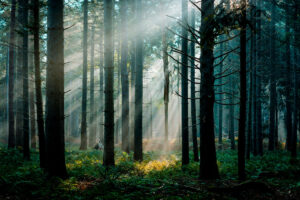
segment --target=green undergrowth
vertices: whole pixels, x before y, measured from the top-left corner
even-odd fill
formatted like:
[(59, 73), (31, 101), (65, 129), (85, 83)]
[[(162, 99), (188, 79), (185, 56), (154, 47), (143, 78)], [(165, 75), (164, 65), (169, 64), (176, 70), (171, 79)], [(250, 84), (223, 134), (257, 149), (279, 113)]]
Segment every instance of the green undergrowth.
[[(282, 151), (271, 153), (266, 153), (261, 157), (252, 157), (246, 164), (246, 168), (248, 181), (244, 182), (237, 181), (237, 152), (228, 150), (218, 152), (218, 163), (221, 179), (216, 181), (202, 181), (198, 179), (199, 163), (191, 161), (189, 165), (184, 167), (181, 166), (181, 156), (179, 152), (171, 152), (167, 153), (157, 152), (149, 152), (144, 154), (144, 161), (140, 163), (133, 161), (133, 155), (116, 150), (116, 166), (108, 169), (102, 166), (102, 152), (92, 150), (84, 151), (70, 150), (66, 152), (66, 162), (69, 178), (65, 180), (57, 178), (48, 178), (39, 167), (38, 156), (38, 152), (33, 150), (31, 153), (31, 161), (23, 161), (21, 153), (17, 150), (8, 150), (5, 148), (0, 148), (0, 198), (19, 199), (104, 199), (222, 199), (240, 199), (240, 192), (235, 193), (236, 188), (241, 184), (249, 182), (258, 183), (263, 183), (277, 192), (269, 195), (289, 195), (292, 200), (294, 196), (298, 198), (296, 191), (300, 190), (300, 167), (299, 163), (290, 164), (290, 157), (288, 153)], [(228, 191), (225, 196), (222, 192), (222, 188)], [(247, 191), (242, 191), (241, 194), (250, 195)], [(192, 153), (189, 158), (193, 158)], [(259, 192), (255, 191), (253, 192), (259, 194)], [(264, 195), (262, 199), (266, 199)]]

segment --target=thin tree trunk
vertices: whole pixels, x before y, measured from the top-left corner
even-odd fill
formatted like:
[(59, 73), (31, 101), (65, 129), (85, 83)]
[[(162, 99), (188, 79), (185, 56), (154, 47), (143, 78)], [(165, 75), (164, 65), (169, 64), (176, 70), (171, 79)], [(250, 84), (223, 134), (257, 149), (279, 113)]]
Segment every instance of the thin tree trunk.
[(40, 61), (40, 49), (39, 38), (40, 36), (39, 31), (40, 27), (39, 0), (34, 0), (34, 5), (33, 9), (34, 15), (34, 55), (35, 77), (35, 93), (36, 97), (37, 119), (38, 130), (39, 144), (39, 151), (40, 165), (41, 169), (46, 167), (46, 154), (45, 133), (44, 123), (43, 110), (43, 102), (42, 95), (41, 82)]
[(86, 117), (87, 113), (87, 69), (88, 65), (87, 60), (87, 49), (88, 43), (87, 45), (88, 27), (88, 0), (84, 0), (83, 5), (84, 19), (83, 23), (84, 27), (83, 34), (83, 73), (82, 92), (82, 109), (81, 128), (81, 141), (80, 150), (86, 150), (87, 148), (87, 121)]
[(94, 98), (94, 41), (95, 27), (93, 23), (91, 33), (91, 57), (90, 76), (90, 122), (89, 141), (89, 146), (92, 147), (96, 144), (96, 134), (95, 119), (96, 111), (95, 113)]
[[(195, 162), (199, 162), (199, 154), (197, 136), (197, 129), (196, 110), (196, 105), (195, 86), (195, 62), (192, 58), (191, 61), (191, 72), (190, 70), (191, 76), (191, 107), (192, 127), (192, 134), (193, 148), (194, 160)], [(195, 29), (195, 9), (192, 8), (191, 13), (191, 28), (194, 29)], [(195, 42), (191, 42), (190, 45), (190, 49), (191, 57), (195, 57)], [(192, 36), (191, 38), (193, 40), (194, 40)]]
[(99, 123), (100, 131), (100, 138), (99, 138), (102, 143), (104, 142), (104, 105), (104, 58), (103, 41), (103, 36), (104, 32), (102, 28), (101, 28), (99, 40), (100, 40), (99, 50), (100, 52), (100, 67), (99, 65), (100, 71), (99, 69), (100, 75), (99, 73), (100, 79), (100, 95), (99, 93), (100, 97), (100, 113), (99, 111), (100, 117), (100, 125)]
[[(33, 84), (29, 84), (29, 89), (30, 115), (30, 147), (34, 149), (36, 149), (37, 145), (36, 128), (36, 118), (35, 114), (36, 112), (35, 105), (34, 90), (34, 86)], [(31, 53), (34, 51), (33, 45), (33, 41), (34, 41), (33, 35), (30, 35), (29, 41), (30, 43), (29, 58), (29, 62), (30, 72), (29, 79), (31, 83), (34, 83), (34, 54)], [(31, 12), (30, 16), (32, 20), (33, 18), (33, 13)], [(33, 24), (33, 22), (31, 19), (30, 24)], [(34, 31), (34, 28), (31, 30)]]
[(168, 143), (169, 128), (168, 127), (168, 116), (169, 98), (169, 69), (168, 64), (169, 66), (168, 59), (168, 52), (167, 35), (166, 28), (167, 27), (163, 26), (162, 31), (162, 37), (163, 55), (163, 61), (164, 79), (164, 104), (165, 126), (165, 145), (169, 144)]
[(23, 20), (23, 15), (24, 9), (22, 9), (23, 0), (18, 0), (18, 15), (17, 19), (18, 25), (18, 33), (17, 42), (18, 48), (17, 57), (15, 58), (17, 62), (17, 66), (15, 74), (16, 74), (15, 83), (15, 95), (16, 93), (15, 99), (16, 109), (16, 113), (15, 117), (16, 121), (15, 127), (16, 125), (16, 146), (19, 148), (23, 148), (23, 114), (22, 116), (23, 110), (23, 104), (22, 100), (23, 96), (23, 85), (22, 87), (23, 80), (22, 76), (23, 76), (22, 72), (23, 68), (23, 38), (22, 33), (24, 29), (22, 22)]
[(259, 155), (263, 155), (263, 138), (262, 117), (262, 81), (263, 75), (262, 70), (263, 66), (262, 64), (263, 60), (262, 43), (262, 26), (261, 17), (262, 17), (261, 13), (262, 5), (261, 0), (257, 2), (258, 9), (257, 14), (258, 14), (257, 19), (257, 41), (256, 39), (257, 45), (257, 61), (258, 61), (256, 65), (257, 69), (257, 74), (256, 81), (257, 85), (256, 88), (257, 102), (256, 106), (257, 112), (256, 110), (257, 128), (256, 130), (257, 134), (257, 141), (258, 153)]
[(182, 113), (181, 113), (182, 135), (182, 165), (187, 165), (189, 162), (189, 136), (188, 117), (189, 119), (188, 110), (188, 56), (187, 58), (188, 51), (188, 32), (186, 27), (185, 26), (188, 22), (188, 0), (182, 0), (182, 24), (183, 22), (181, 33), (182, 36), (181, 40), (182, 44), (181, 49), (182, 53), (181, 58), (182, 67), (181, 65), (181, 87), (182, 95), (181, 93), (182, 98), (181, 107)]
[(241, 1), (241, 6), (242, 10), (241, 15), (242, 20), (241, 22), (240, 43), (240, 114), (239, 125), (238, 146), (238, 171), (239, 179), (243, 181), (246, 177), (245, 170), (245, 138), (246, 116), (246, 111), (247, 95), (247, 91), (246, 87), (247, 83), (246, 76), (247, 78), (246, 65), (246, 41), (247, 43), (246, 34), (246, 28), (247, 24), (246, 13), (246, 0), (242, 0), (244, 1)]
[[(142, 161), (143, 159), (143, 146), (142, 142), (143, 138), (143, 47), (142, 28), (140, 25), (137, 29), (136, 42), (136, 66), (135, 73), (136, 71), (135, 78), (135, 119), (134, 140), (134, 160), (137, 161)], [(142, 7), (142, 0), (138, 0), (137, 2), (136, 0), (136, 20), (141, 19), (142, 19), (142, 12), (143, 14)]]
[(15, 141), (15, 130), (14, 126), (15, 122), (14, 115), (14, 78), (15, 62), (14, 58), (15, 54), (15, 48), (14, 50), (15, 42), (15, 34), (16, 14), (16, 0), (11, 0), (10, 26), (9, 47), (9, 61), (8, 66), (9, 64), (8, 70), (9, 68), (8, 93), (8, 99), (9, 103), (8, 108), (8, 117), (9, 121), (8, 125), (9, 129), (8, 144), (8, 148), (14, 148), (16, 144)]
[(289, 11), (287, 7), (286, 10), (286, 23), (285, 27), (286, 39), (286, 48), (285, 52), (286, 64), (286, 70), (285, 87), (285, 91), (286, 103), (285, 101), (286, 107), (286, 119), (285, 117), (287, 133), (286, 142), (286, 149), (289, 151), (291, 151), (292, 136), (292, 106), (291, 83), (292, 76), (291, 75), (291, 55), (290, 50), (291, 52), (290, 41), (290, 27), (288, 13)]
[(271, 52), (270, 59), (271, 63), (270, 68), (270, 74), (271, 72), (270, 81), (270, 110), (269, 129), (269, 145), (268, 147), (269, 151), (273, 151), (275, 147), (275, 140), (274, 142), (275, 136), (275, 123), (276, 119), (275, 118), (277, 103), (276, 84), (276, 76), (277, 74), (276, 69), (277, 67), (275, 66), (276, 62), (276, 58), (275, 53), (276, 52), (275, 45), (275, 36), (276, 32), (275, 21), (275, 6), (272, 2), (271, 15), (272, 15), (271, 28), (271, 47), (270, 54)]
[(127, 0), (122, 0), (121, 3), (122, 32), (121, 63), (121, 70), (122, 92), (122, 150), (128, 153), (129, 153), (129, 87), (128, 72), (127, 68), (128, 58), (128, 46), (127, 25), (127, 20), (128, 4)]
[(47, 154), (47, 171), (50, 176), (56, 176), (62, 178), (66, 178), (67, 174), (65, 162), (64, 115), (64, 32), (63, 21), (64, 11), (63, 13), (64, 5), (64, 0), (48, 0), (48, 15), (47, 17), (48, 21), (47, 56), (47, 68), (46, 91), (46, 120)]
[(23, 66), (22, 70), (23, 82), (23, 157), (27, 160), (31, 159), (30, 158), (29, 139), (29, 97), (28, 88), (29, 90), (28, 83), (28, 0), (22, 0), (23, 13), (22, 17), (23, 33)]
[(104, 41), (105, 69), (105, 116), (104, 139), (104, 151), (103, 162), (104, 166), (114, 166), (114, 97), (113, 93), (114, 83), (114, 62), (113, 51), (114, 53), (113, 46), (113, 15), (114, 5), (113, 1), (109, 0), (104, 0)]

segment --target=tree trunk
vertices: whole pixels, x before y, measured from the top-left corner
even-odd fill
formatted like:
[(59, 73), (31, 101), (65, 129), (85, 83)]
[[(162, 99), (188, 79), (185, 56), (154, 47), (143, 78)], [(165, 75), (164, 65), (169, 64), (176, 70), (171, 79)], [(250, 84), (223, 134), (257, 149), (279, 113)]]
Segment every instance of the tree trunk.
[(165, 139), (164, 137), (165, 145), (169, 144), (168, 143), (168, 137), (169, 133), (168, 122), (169, 121), (168, 116), (169, 98), (169, 73), (168, 53), (167, 34), (165, 24), (162, 28), (162, 35), (163, 61), (164, 79), (164, 113), (165, 117), (164, 121), (165, 129)]
[(100, 38), (99, 36), (100, 43), (99, 47), (100, 55), (100, 64), (99, 68), (100, 75), (99, 73), (100, 79), (100, 95), (99, 93), (100, 99), (99, 106), (100, 110), (99, 115), (100, 113), (100, 127), (99, 125), (100, 129), (99, 130), (100, 134), (99, 138), (102, 143), (104, 142), (104, 105), (104, 58), (103, 41), (103, 36), (104, 32), (102, 28), (100, 30)]
[(229, 137), (231, 144), (231, 149), (234, 150), (235, 150), (235, 122), (234, 115), (235, 111), (234, 100), (234, 81), (232, 77), (230, 77), (230, 87), (232, 91), (230, 97), (230, 103), (231, 105), (229, 107)]
[(112, 0), (104, 0), (104, 41), (105, 69), (105, 110), (104, 145), (104, 151), (103, 162), (104, 166), (114, 166), (114, 97), (113, 93), (114, 83), (114, 59), (113, 54), (114, 50), (113, 49), (113, 15), (114, 5)]
[(46, 154), (45, 133), (44, 125), (43, 108), (43, 102), (42, 95), (41, 82), (40, 61), (40, 49), (39, 38), (40, 36), (39, 31), (40, 27), (39, 0), (34, 0), (33, 14), (34, 16), (34, 60), (35, 72), (35, 91), (36, 97), (37, 119), (38, 130), (39, 144), (39, 149), (40, 165), (41, 169), (46, 167), (46, 162), (45, 158)]
[(259, 155), (263, 155), (263, 138), (262, 117), (262, 80), (261, 82), (263, 75), (262, 70), (263, 66), (262, 64), (263, 60), (262, 43), (262, 33), (261, 10), (260, 11), (262, 5), (261, 1), (258, 1), (257, 6), (258, 6), (257, 17), (257, 41), (256, 39), (257, 45), (257, 62), (256, 66), (257, 70), (256, 85), (257, 83), (256, 90), (257, 99), (256, 108), (256, 115), (257, 125), (256, 129), (257, 135), (257, 147), (258, 153)]
[(15, 91), (16, 97), (15, 95), (16, 112), (15, 116), (16, 122), (15, 124), (16, 128), (16, 146), (19, 148), (23, 148), (23, 114), (22, 116), (23, 110), (23, 104), (22, 100), (23, 96), (23, 87), (22, 85), (23, 81), (22, 77), (23, 63), (23, 35), (22, 35), (24, 28), (22, 23), (23, 19), (23, 15), (24, 9), (22, 9), (23, 0), (18, 0), (18, 15), (17, 19), (18, 25), (17, 27), (18, 31), (17, 44), (18, 48), (16, 60), (17, 61), (16, 70), (15, 75), (16, 73), (15, 84)]
[[(142, 143), (143, 137), (143, 45), (142, 30), (143, 30), (141, 26), (140, 25), (137, 29), (136, 42), (136, 64), (135, 73), (136, 71), (135, 78), (135, 122), (134, 127), (135, 125), (134, 134), (134, 160), (137, 161), (142, 161), (143, 159), (143, 147)], [(142, 7), (142, 0), (138, 0), (137, 2), (136, 0), (136, 20), (141, 19), (142, 19), (142, 12), (143, 14)]]
[(121, 70), (122, 92), (122, 150), (128, 153), (129, 153), (129, 87), (128, 72), (127, 68), (128, 58), (128, 46), (127, 25), (127, 20), (128, 4), (127, 0), (122, 0), (121, 3), (121, 11), (120, 9), (122, 22), (121, 21), (122, 31), (122, 37), (121, 58)]
[(8, 99), (9, 103), (8, 107), (8, 117), (9, 121), (8, 125), (9, 129), (8, 144), (8, 148), (14, 148), (16, 144), (15, 141), (15, 130), (14, 126), (15, 122), (14, 115), (14, 78), (15, 62), (14, 58), (15, 54), (15, 47), (14, 49), (15, 43), (15, 34), (16, 14), (16, 0), (11, 0), (10, 26), (9, 47), (9, 63), (8, 71), (9, 69), (8, 92)]
[(28, 82), (28, 0), (22, 0), (23, 13), (22, 17), (23, 33), (23, 57), (22, 55), (23, 61), (22, 75), (23, 79), (23, 155), (24, 159), (28, 160), (30, 159), (29, 138), (29, 103)]
[(243, 181), (246, 177), (245, 170), (245, 138), (246, 116), (246, 110), (247, 96), (246, 87), (247, 83), (246, 76), (247, 78), (246, 65), (246, 41), (247, 43), (246, 34), (247, 21), (246, 16), (246, 0), (242, 0), (241, 3), (242, 12), (241, 15), (242, 20), (241, 21), (240, 44), (240, 114), (239, 125), (238, 146), (238, 171), (239, 179)]
[[(197, 136), (197, 129), (196, 110), (196, 105), (195, 86), (195, 62), (192, 58), (191, 61), (191, 104), (191, 108), (192, 128), (192, 134), (193, 148), (194, 160), (195, 162), (199, 162), (199, 154)], [(192, 7), (191, 14), (191, 28), (194, 29), (195, 29), (195, 11)], [(191, 57), (195, 57), (195, 42), (193, 41), (191, 42), (190, 43), (190, 49)], [(191, 40), (195, 40), (194, 39), (191, 35)]]
[(285, 101), (286, 109), (286, 117), (285, 117), (287, 133), (286, 142), (286, 149), (291, 152), (292, 134), (292, 107), (291, 82), (292, 77), (291, 74), (291, 55), (290, 51), (291, 51), (290, 43), (291, 38), (290, 37), (290, 24), (288, 14), (289, 10), (290, 9), (286, 8), (286, 22), (285, 26), (286, 40), (286, 48), (285, 52), (286, 64), (285, 91), (286, 103)]
[[(36, 149), (37, 145), (36, 128), (36, 117), (35, 113), (36, 113), (35, 105), (34, 90), (34, 86), (33, 84), (29, 84), (29, 89), (30, 115), (30, 147), (34, 149)], [(30, 72), (29, 79), (31, 83), (34, 83), (34, 54), (30, 53), (34, 51), (33, 44), (34, 39), (32, 34), (31, 33), (29, 40), (30, 44), (29, 57), (29, 62)], [(29, 24), (33, 24), (33, 12), (30, 13), (30, 18), (32, 19)], [(32, 30), (34, 33), (34, 28)]]
[(214, 70), (214, 57), (213, 53), (214, 45), (214, 28), (212, 24), (214, 13), (214, 0), (210, 0), (206, 1), (201, 1), (201, 9), (203, 10), (201, 19), (208, 19), (206, 20), (201, 20), (201, 55), (200, 62), (201, 70), (200, 107), (200, 131), (201, 135), (200, 144), (200, 179), (214, 179), (219, 178), (218, 165), (217, 167), (214, 130), (214, 119), (213, 115), (214, 111), (214, 105), (215, 97), (213, 85), (214, 85), (214, 78), (213, 74)]
[(95, 119), (96, 111), (95, 113), (94, 98), (94, 41), (95, 27), (93, 23), (91, 33), (91, 57), (90, 76), (90, 120), (89, 139), (89, 146), (93, 148), (96, 143), (96, 134)]
[(188, 22), (188, 1), (186, 0), (182, 0), (182, 24), (183, 22), (181, 33), (182, 37), (181, 40), (182, 44), (181, 49), (182, 53), (181, 58), (182, 67), (181, 65), (181, 87), (182, 95), (181, 93), (182, 99), (181, 106), (182, 114), (181, 112), (182, 136), (182, 165), (187, 165), (189, 162), (189, 131), (188, 122), (189, 118), (188, 111), (188, 56), (187, 58), (188, 50), (188, 31), (186, 27), (186, 25)]
[(83, 24), (84, 28), (83, 33), (83, 69), (82, 96), (82, 109), (81, 128), (81, 141), (80, 150), (86, 150), (87, 148), (87, 121), (86, 117), (87, 113), (87, 63), (87, 49), (88, 43), (87, 45), (88, 27), (88, 0), (84, 0), (83, 5), (84, 19)]
[(47, 34), (48, 32), (47, 45), (47, 68), (46, 91), (46, 120), (47, 154), (47, 171), (50, 176), (55, 176), (63, 178), (67, 178), (67, 174), (65, 162), (64, 117), (64, 42), (63, 11), (64, 5), (63, 0), (48, 0), (48, 27)]
[(276, 71), (277, 67), (275, 66), (276, 62), (276, 58), (275, 53), (276, 53), (275, 44), (275, 36), (276, 32), (275, 21), (275, 6), (272, 2), (271, 15), (272, 15), (271, 26), (271, 37), (270, 62), (271, 60), (270, 71), (271, 75), (270, 76), (270, 110), (269, 129), (269, 143), (268, 147), (269, 151), (273, 151), (275, 148), (275, 123), (276, 119), (275, 118), (277, 103), (276, 84), (276, 77), (277, 73)]

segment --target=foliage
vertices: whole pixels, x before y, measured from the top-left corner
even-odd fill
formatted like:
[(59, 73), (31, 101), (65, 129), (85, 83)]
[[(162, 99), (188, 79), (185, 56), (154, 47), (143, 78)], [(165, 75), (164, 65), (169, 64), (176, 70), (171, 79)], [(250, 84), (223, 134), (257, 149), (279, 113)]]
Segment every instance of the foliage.
[[(149, 152), (144, 155), (145, 160), (141, 163), (133, 162), (133, 155), (122, 152), (119, 150), (116, 151), (116, 166), (108, 169), (102, 166), (102, 152), (93, 150), (85, 151), (70, 151), (66, 152), (66, 163), (69, 174), (69, 178), (65, 180), (55, 178), (49, 179), (39, 167), (38, 156), (38, 152), (32, 151), (32, 161), (23, 161), (21, 153), (17, 150), (8, 150), (5, 148), (0, 148), (0, 155), (0, 197), (13, 197), (17, 199), (132, 199), (202, 199), (218, 197), (217, 192), (211, 192), (210, 189), (221, 185), (233, 185), (237, 183), (237, 152), (229, 150), (218, 151), (218, 163), (222, 179), (215, 182), (203, 182), (198, 180), (198, 175), (199, 163), (192, 162), (187, 166), (182, 168), (180, 159), (181, 155), (177, 152)], [(263, 181), (272, 187), (277, 188), (281, 191), (297, 191), (300, 187), (299, 176), (300, 166), (290, 164), (290, 157), (286, 152), (280, 151), (273, 153), (267, 153), (261, 157), (253, 157), (247, 163), (246, 167), (249, 179), (254, 181), (258, 180)], [(235, 199), (233, 195), (229, 199)]]

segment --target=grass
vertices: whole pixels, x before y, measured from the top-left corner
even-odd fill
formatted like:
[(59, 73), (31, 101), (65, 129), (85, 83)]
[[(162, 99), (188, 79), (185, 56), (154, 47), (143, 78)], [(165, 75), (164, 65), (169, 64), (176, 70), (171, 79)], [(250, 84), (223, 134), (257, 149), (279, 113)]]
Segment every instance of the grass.
[[(9, 150), (0, 147), (0, 199), (6, 198), (15, 199), (75, 199), (123, 199), (225, 199), (258, 199), (272, 199), (276, 197), (296, 199), (300, 197), (297, 191), (300, 190), (300, 164), (290, 164), (289, 154), (283, 151), (268, 153), (261, 157), (253, 157), (246, 165), (248, 181), (240, 183), (237, 179), (237, 152), (229, 150), (219, 151), (217, 156), (221, 180), (213, 181), (202, 181), (198, 180), (199, 163), (192, 162), (187, 166), (181, 168), (181, 156), (179, 152), (172, 152), (168, 153), (158, 152), (149, 152), (144, 155), (144, 161), (140, 163), (133, 161), (133, 155), (124, 153), (116, 149), (116, 167), (107, 169), (102, 166), (102, 152), (93, 150), (83, 151), (72, 150), (66, 152), (66, 164), (69, 175), (68, 179), (64, 180), (57, 178), (49, 179), (39, 167), (38, 156), (38, 151), (32, 151), (32, 161), (23, 161), (21, 153), (17, 150)], [(262, 184), (272, 190), (261, 192), (262, 186), (259, 185)], [(244, 184), (251, 184), (243, 189)]]

